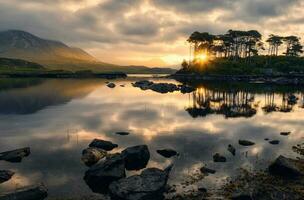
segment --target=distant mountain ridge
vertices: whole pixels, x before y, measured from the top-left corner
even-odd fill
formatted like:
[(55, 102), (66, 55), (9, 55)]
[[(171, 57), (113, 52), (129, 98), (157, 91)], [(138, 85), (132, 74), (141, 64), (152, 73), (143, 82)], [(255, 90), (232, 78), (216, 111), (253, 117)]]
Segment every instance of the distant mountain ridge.
[(98, 72), (114, 72), (137, 73), (172, 73), (172, 69), (164, 68), (150, 68), (142, 66), (122, 66), (101, 62), (83, 50), (79, 48), (70, 47), (62, 42), (58, 41), (40, 38), (30, 33), (20, 30), (8, 30), (0, 32), (0, 57), (6, 58), (19, 59), (40, 64), (51, 70), (66, 70), (70, 71), (87, 70)]
[(71, 60), (82, 62), (97, 62), (97, 59), (87, 53), (81, 49), (77, 48), (73, 48), (68, 46), (60, 41), (56, 41), (44, 39), (41, 38), (24, 31), (16, 30), (10, 30), (6, 31), (0, 32), (0, 57), (17, 58), (37, 62), (42, 64), (51, 63), (65, 63)]

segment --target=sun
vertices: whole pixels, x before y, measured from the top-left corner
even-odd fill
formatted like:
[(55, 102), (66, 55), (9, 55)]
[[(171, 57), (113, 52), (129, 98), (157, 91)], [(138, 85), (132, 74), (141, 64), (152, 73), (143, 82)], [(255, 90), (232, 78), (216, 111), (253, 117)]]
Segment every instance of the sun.
[(205, 62), (208, 61), (208, 55), (204, 53), (200, 53), (202, 54), (197, 55), (197, 59), (201, 62)]

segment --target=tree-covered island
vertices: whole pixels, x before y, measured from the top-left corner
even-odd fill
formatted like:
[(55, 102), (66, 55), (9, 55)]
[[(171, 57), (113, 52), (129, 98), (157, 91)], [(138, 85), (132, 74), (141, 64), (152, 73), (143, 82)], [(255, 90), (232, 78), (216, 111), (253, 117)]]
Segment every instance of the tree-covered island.
[(282, 36), (270, 34), (268, 38), (264, 39), (262, 35), (256, 30), (245, 31), (237, 30), (229, 30), (226, 34), (214, 35), (207, 32), (193, 32), (187, 40), (190, 46), (189, 60), (183, 60), (182, 67), (176, 74), (216, 75), (272, 75), (274, 76), (279, 75), (304, 74), (304, 58), (300, 56), (303, 52), (303, 47), (298, 36)]

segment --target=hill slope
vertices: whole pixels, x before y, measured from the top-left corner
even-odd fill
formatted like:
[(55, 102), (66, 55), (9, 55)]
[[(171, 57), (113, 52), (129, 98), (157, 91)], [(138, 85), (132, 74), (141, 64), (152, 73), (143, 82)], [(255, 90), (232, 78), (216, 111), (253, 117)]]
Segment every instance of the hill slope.
[(120, 66), (101, 62), (83, 50), (78, 48), (73, 48), (59, 41), (55, 41), (41, 38), (27, 32), (18, 30), (9, 30), (7, 31), (0, 32), (0, 57), (2, 57), (26, 60), (32, 62), (38, 63), (52, 70), (67, 70), (71, 71), (84, 70), (91, 70), (97, 72), (112, 72), (119, 71), (127, 73), (155, 73), (155, 71), (158, 73), (170, 73), (173, 71), (170, 69), (161, 69), (156, 70), (152, 68), (145, 67), (139, 66)]

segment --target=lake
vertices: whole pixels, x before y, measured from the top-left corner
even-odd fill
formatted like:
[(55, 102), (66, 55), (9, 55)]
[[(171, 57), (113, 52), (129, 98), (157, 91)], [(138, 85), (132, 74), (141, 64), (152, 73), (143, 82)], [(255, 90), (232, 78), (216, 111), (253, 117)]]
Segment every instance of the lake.
[[(149, 77), (131, 77), (126, 79), (112, 80), (116, 85), (115, 89), (108, 88), (105, 82), (110, 80), (97, 79), (0, 79), (0, 152), (25, 147), (31, 147), (31, 154), (20, 163), (11, 163), (0, 160), (0, 169), (10, 169), (16, 172), (15, 176), (9, 181), (0, 185), (0, 192), (10, 191), (24, 186), (42, 183), (46, 185), (49, 190), (49, 198), (86, 196), (94, 194), (82, 179), (87, 168), (80, 160), (82, 151), (95, 138), (111, 141), (119, 145), (113, 152), (119, 152), (127, 147), (142, 144), (148, 144), (151, 155), (148, 167), (164, 168), (174, 162), (174, 167), (169, 180), (169, 184), (177, 186), (177, 192), (186, 192), (194, 188), (203, 186), (210, 190), (216, 190), (231, 177), (235, 176), (241, 168), (256, 170), (263, 169), (279, 155), (295, 158), (300, 155), (292, 151), (291, 147), (304, 141), (304, 88), (281, 86), (272, 86), (260, 84), (216, 83), (195, 83), (196, 91), (189, 94), (183, 94), (179, 92), (162, 94), (149, 90), (144, 91), (139, 88), (133, 87), (131, 83)], [(157, 149), (171, 148), (179, 152), (179, 156), (168, 159), (156, 154)], [(197, 173), (202, 165), (215, 169), (218, 173), (197, 179)], [(217, 152), (226, 157), (228, 162), (222, 163), (213, 163), (212, 156)], [(238, 144), (239, 139), (251, 140), (257, 144), (250, 147), (243, 147)], [(161, 82), (181, 84), (174, 80), (162, 78), (149, 78), (155, 82)], [(227, 149), (230, 143), (237, 149), (235, 157)], [(265, 138), (281, 141), (278, 145), (271, 145)], [(127, 131), (131, 134), (127, 136), (116, 135), (116, 131)], [(281, 136), (280, 132), (291, 131), (290, 136)], [(129, 175), (139, 172), (128, 172)]]

